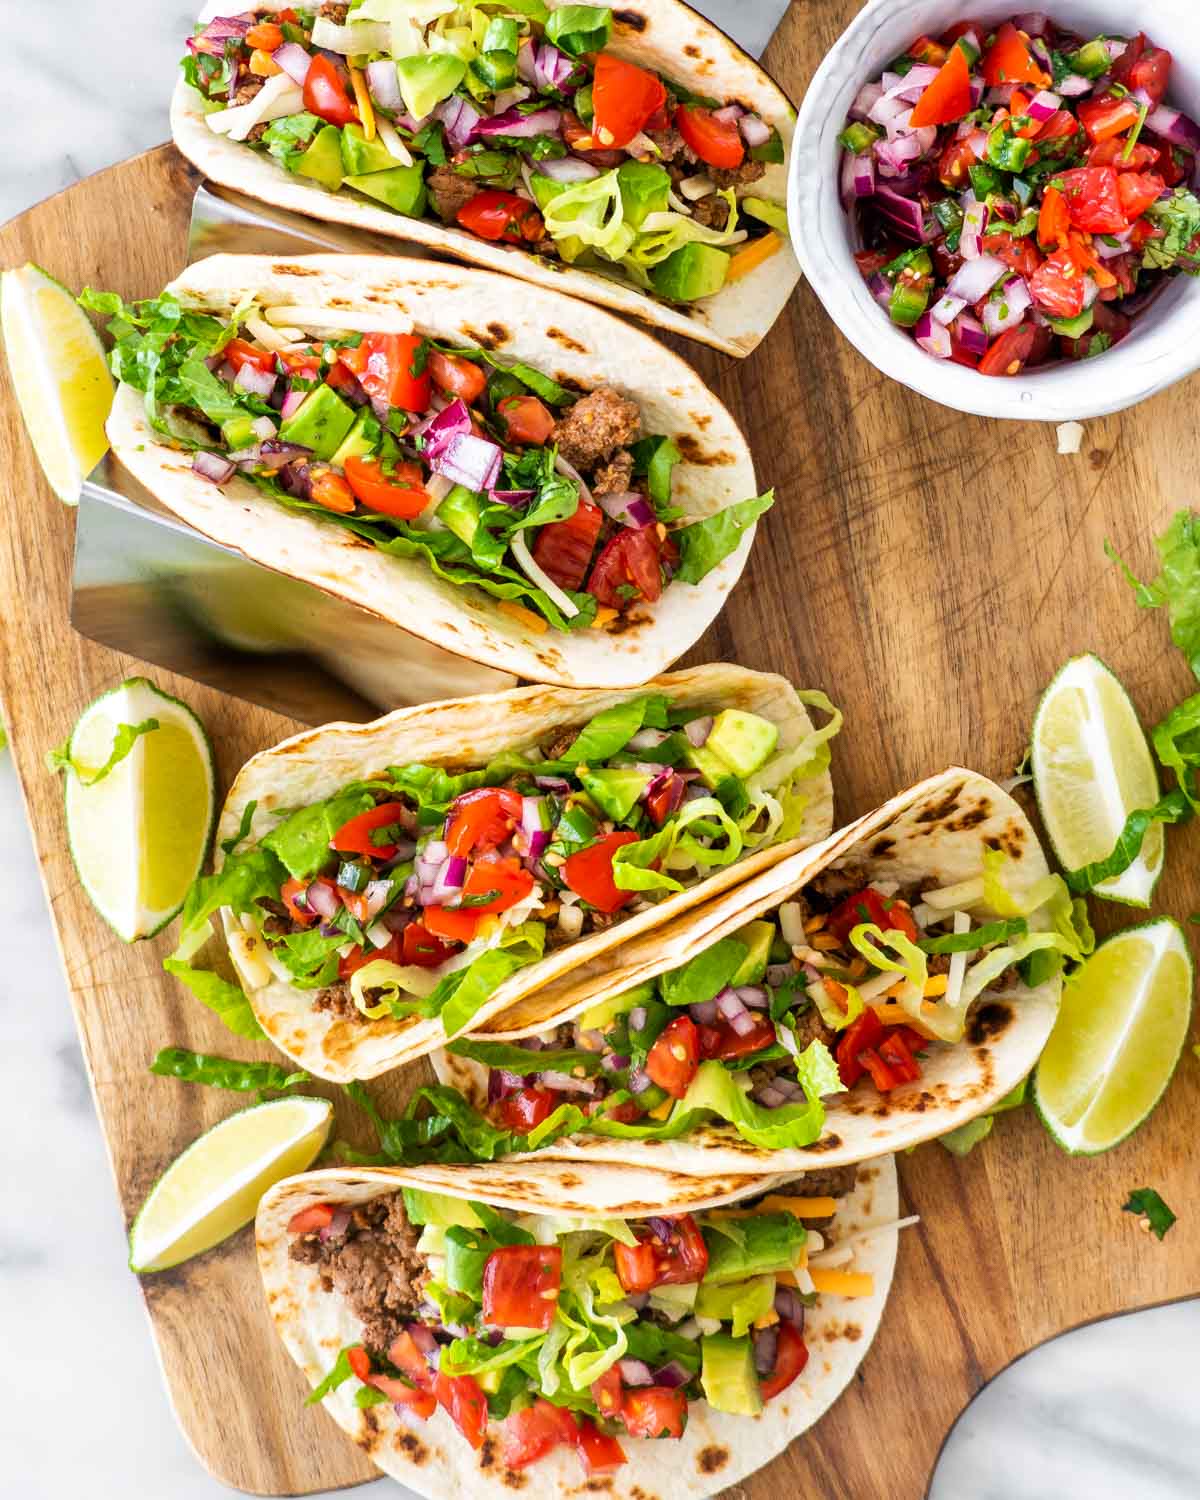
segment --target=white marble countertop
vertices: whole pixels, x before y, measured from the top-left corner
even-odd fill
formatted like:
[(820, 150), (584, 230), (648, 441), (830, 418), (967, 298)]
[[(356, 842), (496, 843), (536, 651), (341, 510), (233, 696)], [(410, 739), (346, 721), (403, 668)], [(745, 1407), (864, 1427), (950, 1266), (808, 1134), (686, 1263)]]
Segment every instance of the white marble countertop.
[[(0, 1451), (4, 1456), (3, 1493), (27, 1500), (125, 1500), (128, 1496), (212, 1500), (230, 1493), (200, 1469), (173, 1421), (159, 1375), (136, 1281), (127, 1273), (123, 1232), (11, 763), (0, 756), (0, 903), (9, 913), (0, 983), (0, 1046), (6, 1059), (2, 1123), (8, 1210), (0, 1238), (0, 1324), (4, 1331), (0, 1378)], [(931, 1500), (1193, 1500), (1200, 1489), (1200, 1419), (1194, 1393), (1200, 1384), (1200, 1302), (1116, 1320), (1061, 1339), (1015, 1365), (982, 1393), (958, 1425), (937, 1468)], [(0, 77), (8, 107), (0, 127), (0, 222), (81, 177), (166, 137), (166, 104), (191, 7), (134, 0), (106, 9), (78, 1), (21, 7), (19, 28), (10, 1)], [(732, 29), (757, 51), (766, 39), (781, 0), (727, 0)], [(47, 1165), (53, 1165), (54, 1196), (47, 1196)], [(398, 1494), (380, 1485), (362, 1493)]]

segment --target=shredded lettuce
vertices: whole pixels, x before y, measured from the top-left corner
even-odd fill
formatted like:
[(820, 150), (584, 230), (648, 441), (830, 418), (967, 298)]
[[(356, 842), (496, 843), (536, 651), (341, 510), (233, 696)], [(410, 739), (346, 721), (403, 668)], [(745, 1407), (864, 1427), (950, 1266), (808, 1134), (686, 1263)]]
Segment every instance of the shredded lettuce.
[(739, 207), (734, 189), (725, 189), (718, 194), (730, 207), (725, 229), (717, 229), (704, 225), (694, 218), (670, 209), (647, 215), (635, 240), (626, 254), (625, 261), (643, 270), (658, 265), (685, 244), (695, 241), (719, 248), (729, 247), (745, 239), (746, 231), (738, 229)]
[(500, 984), (518, 970), (539, 960), (543, 956), (546, 930), (542, 922), (528, 921), (518, 926), (502, 930), (498, 944), (484, 952), (466, 968), (443, 979), (424, 1004), (439, 1007), (444, 1030), (449, 1037), (463, 1031)]
[(844, 1010), (833, 998), (822, 981), (814, 981), (810, 991), (806, 991), (825, 1024), (836, 1032), (849, 1027), (864, 1011), (864, 1002), (860, 992), (855, 986), (841, 981), (837, 981), (846, 994), (846, 1006)]
[(279, 1064), (268, 1062), (247, 1062), (175, 1047), (161, 1049), (148, 1070), (153, 1074), (227, 1090), (247, 1092), (284, 1091), (298, 1084), (311, 1081), (311, 1075), (303, 1070), (291, 1070)]
[(612, 706), (597, 713), (558, 759), (539, 764), (536, 768), (539, 772), (573, 771), (580, 763), (594, 767), (605, 764), (626, 747), (635, 734), (644, 728), (667, 729), (670, 703), (664, 694), (647, 694)]
[(771, 489), (759, 497), (743, 500), (681, 528), (672, 534), (672, 539), (679, 549), (681, 560), (675, 574), (676, 580), (691, 584), (698, 583), (741, 544), (745, 530), (772, 506), (776, 497)]
[[(744, 845), (741, 829), (715, 797), (704, 797), (685, 803), (674, 817), (652, 837), (618, 847), (613, 858), (613, 879), (617, 889), (641, 891), (654, 890), (681, 891), (684, 885), (668, 873), (668, 868), (704, 870), (733, 863), (741, 856)], [(701, 837), (715, 839), (711, 846), (699, 843)]]
[(70, 740), (58, 749), (47, 752), (46, 759), (47, 768), (54, 773), (65, 770), (71, 772), (83, 787), (93, 787), (106, 778), (117, 765), (125, 759), (142, 736), (159, 728), (159, 720), (151, 717), (135, 725), (119, 724), (116, 729), (111, 750), (107, 760), (98, 768), (82, 767), (70, 754)]
[(556, 241), (574, 239), (614, 262), (622, 261), (637, 239), (637, 231), (625, 221), (618, 172), (615, 168), (598, 177), (568, 186), (545, 202), (542, 212), (547, 233)]

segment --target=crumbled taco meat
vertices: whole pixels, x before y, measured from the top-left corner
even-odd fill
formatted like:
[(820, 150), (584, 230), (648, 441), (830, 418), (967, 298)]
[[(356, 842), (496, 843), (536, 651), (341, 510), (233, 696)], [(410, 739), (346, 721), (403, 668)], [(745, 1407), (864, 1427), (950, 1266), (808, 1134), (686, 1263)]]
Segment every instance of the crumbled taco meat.
[(567, 727), (559, 731), (541, 747), (546, 760), (557, 760), (565, 753), (578, 736), (579, 732), (578, 728)]
[(621, 494), (629, 491), (632, 479), (633, 467), (633, 457), (627, 450), (619, 450), (608, 463), (600, 466), (595, 473), (591, 487), (594, 495)]
[(478, 181), (461, 175), (448, 166), (441, 165), (434, 168), (427, 177), (427, 187), (435, 209), (444, 222), (453, 223), (462, 207), (484, 189)]
[[(823, 910), (870, 884), (869, 878), (861, 867), (847, 866), (839, 869), (828, 868), (816, 875), (806, 886), (807, 896), (821, 898)], [(817, 902), (813, 900), (812, 905), (817, 906)]]
[[(813, 1041), (819, 1041), (831, 1050), (835, 1048), (838, 1034), (824, 1022), (816, 1006), (810, 1005), (803, 1010), (795, 1013), (794, 1039), (798, 1052), (803, 1053)], [(790, 1067), (790, 1061), (784, 1065)]]
[(338, 1291), (363, 1323), (363, 1341), (368, 1349), (384, 1353), (407, 1324), (419, 1317), (424, 1298), (422, 1289), (429, 1273), (423, 1257), (416, 1250), (420, 1232), (407, 1220), (402, 1195), (398, 1192), (374, 1199), (353, 1211), (345, 1234), (322, 1242), (317, 1232), (295, 1236), (289, 1250), (290, 1259), (318, 1267), (325, 1291)]
[(616, 449), (625, 447), (636, 438), (640, 424), (640, 412), (636, 403), (624, 397), (610, 387), (601, 387), (575, 403), (557, 425), (555, 435), (560, 454), (577, 469), (590, 470), (600, 461), (608, 459)]
[(338, 0), (326, 0), (319, 8), (318, 13), (322, 18), (329, 20), (338, 25), (344, 25), (350, 6), (346, 3), (338, 3)]
[(252, 76), (237, 86), (231, 102), (235, 105), (240, 105), (248, 103), (255, 98), (264, 85), (265, 79)]
[(708, 174), (718, 188), (723, 189), (751, 184), (761, 179), (765, 173), (766, 168), (763, 162), (747, 159), (736, 168), (708, 168)]
[(693, 216), (698, 223), (712, 229), (724, 230), (729, 219), (729, 206), (727, 201), (716, 192), (696, 201), (693, 205)]
[(340, 981), (335, 984), (319, 991), (313, 999), (313, 1009), (328, 1012), (336, 1019), (355, 1022), (365, 1022), (367, 1019), (354, 1003), (348, 981)]

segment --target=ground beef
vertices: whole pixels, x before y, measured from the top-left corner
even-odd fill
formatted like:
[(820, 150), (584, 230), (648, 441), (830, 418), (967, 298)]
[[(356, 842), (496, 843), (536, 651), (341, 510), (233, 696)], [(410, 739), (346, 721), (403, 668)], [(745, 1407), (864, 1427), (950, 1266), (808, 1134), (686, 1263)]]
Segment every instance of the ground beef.
[(795, 1030), (794, 1035), (797, 1048), (801, 1053), (814, 1041), (819, 1041), (832, 1050), (837, 1040), (837, 1034), (825, 1024), (815, 1004), (810, 1004), (807, 1008), (794, 1014)]
[(729, 206), (727, 201), (718, 194), (714, 193), (696, 201), (693, 205), (693, 214), (696, 221), (706, 227), (720, 231), (725, 229), (729, 216)]
[(401, 1193), (383, 1195), (354, 1210), (346, 1234), (323, 1243), (315, 1232), (294, 1238), (289, 1252), (291, 1259), (319, 1267), (324, 1290), (339, 1292), (363, 1323), (363, 1342), (370, 1351), (384, 1355), (405, 1325), (419, 1317), (428, 1270), (416, 1247), (420, 1232), (407, 1221)]
[(611, 461), (597, 469), (591, 485), (593, 493), (597, 495), (620, 494), (629, 491), (632, 478), (633, 464), (632, 454), (625, 450), (620, 450), (614, 456)]
[(248, 103), (255, 98), (264, 85), (265, 79), (252, 76), (241, 83), (235, 90), (231, 103), (233, 105), (240, 105)]
[(341, 981), (336, 984), (319, 991), (313, 1001), (313, 1009), (328, 1012), (336, 1019), (363, 1023), (366, 1019), (354, 1003), (348, 982)]
[(263, 932), (270, 936), (282, 937), (294, 931), (294, 924), (286, 907), (282, 902), (269, 898), (258, 898), (257, 905), (265, 913), (260, 923)]
[(617, 448), (626, 447), (637, 435), (640, 424), (640, 413), (637, 405), (610, 387), (602, 387), (577, 401), (557, 424), (555, 436), (562, 457), (579, 470), (589, 471), (598, 463), (609, 458)]
[(661, 154), (660, 159), (664, 162), (682, 162), (690, 166), (696, 165), (698, 159), (693, 151), (687, 145), (679, 131), (671, 125), (662, 130), (648, 130), (644, 132)]
[(338, 3), (338, 0), (326, 0), (318, 9), (318, 15), (340, 26), (345, 24), (349, 8), (348, 3)]
[(763, 161), (746, 160), (737, 168), (708, 168), (708, 174), (719, 189), (751, 184), (762, 178), (766, 170)]
[(557, 760), (562, 757), (578, 736), (580, 730), (568, 727), (559, 731), (541, 747), (547, 760)]
[(548, 236), (539, 240), (530, 247), (531, 253), (550, 258), (559, 258), (559, 252), (556, 242)]
[(454, 222), (460, 209), (483, 190), (477, 180), (462, 176), (448, 166), (436, 166), (427, 176), (427, 187), (438, 215), (447, 223)]
[(948, 974), (952, 955), (944, 954), (934, 954), (927, 957), (927, 972), (931, 975), (937, 975)]
[(262, 122), (252, 127), (246, 138), (247, 142), (251, 144), (256, 144), (262, 141), (269, 127), (269, 122)]
[(848, 866), (840, 869), (826, 869), (811, 880), (806, 888), (810, 897), (821, 898), (812, 903), (817, 910), (829, 910), (847, 896), (861, 890), (870, 883), (864, 870), (855, 866)]

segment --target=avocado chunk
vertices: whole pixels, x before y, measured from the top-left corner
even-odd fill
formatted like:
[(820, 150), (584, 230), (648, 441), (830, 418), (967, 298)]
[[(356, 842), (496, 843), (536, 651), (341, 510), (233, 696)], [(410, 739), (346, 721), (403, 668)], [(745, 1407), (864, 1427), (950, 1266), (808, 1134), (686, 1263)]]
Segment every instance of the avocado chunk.
[(714, 294), (723, 286), (727, 277), (730, 257), (724, 250), (696, 241), (689, 241), (674, 251), (649, 273), (654, 290), (661, 296), (669, 300), (685, 302), (697, 300)]
[(342, 129), (340, 145), (342, 164), (346, 175), (372, 173), (393, 168), (400, 165), (378, 138), (368, 141), (361, 125), (350, 123)]
[(1095, 316), (1094, 308), (1089, 307), (1076, 317), (1068, 319), (1048, 319), (1049, 326), (1055, 333), (1068, 338), (1077, 339), (1089, 332), (1092, 328)]
[(693, 768), (699, 771), (703, 782), (709, 789), (714, 789), (731, 774), (728, 764), (707, 748), (707, 745), (697, 747), (689, 745), (685, 753), (686, 762)]
[(427, 196), (424, 180), (422, 163), (416, 162), (409, 166), (396, 165), (385, 171), (373, 171), (365, 174), (345, 177), (346, 185), (381, 202), (398, 213), (419, 218), (425, 210)]
[(322, 384), (312, 390), (292, 416), (282, 423), (279, 435), (280, 441), (310, 448), (318, 459), (330, 461), (356, 422), (356, 411), (338, 396), (328, 384)]
[(740, 200), (740, 206), (744, 212), (758, 219), (785, 237), (788, 232), (786, 210), (784, 206), (773, 201), (754, 197), (747, 197)]
[(298, 174), (314, 179), (332, 191), (336, 191), (341, 185), (344, 173), (341, 145), (341, 132), (336, 126), (326, 125), (317, 134), (308, 148), (295, 162), (294, 169)]
[(417, 120), (421, 120), (431, 113), (435, 106), (450, 96), (466, 76), (466, 63), (452, 53), (433, 52), (400, 58), (396, 63), (400, 90), (407, 111)]
[(339, 466), (344, 466), (346, 459), (351, 457), (365, 456), (373, 451), (381, 434), (381, 427), (369, 409), (363, 407), (357, 414), (350, 430), (331, 458), (331, 462)]
[(650, 775), (632, 768), (605, 768), (592, 771), (579, 768), (579, 779), (582, 786), (607, 818), (620, 823), (628, 818), (652, 779)]
[(250, 413), (238, 413), (224, 422), (221, 427), (222, 438), (228, 452), (237, 452), (251, 447), (260, 441), (252, 426), (257, 419)]
[(701, 1379), (706, 1399), (714, 1409), (742, 1415), (756, 1415), (764, 1408), (750, 1340), (748, 1336), (736, 1337), (721, 1333), (704, 1336), (701, 1341), (702, 1363)]
[(717, 716), (704, 748), (721, 759), (737, 775), (744, 778), (756, 771), (768, 760), (778, 742), (779, 732), (777, 725), (757, 715), (738, 709), (725, 709)]
[(405, 1187), (403, 1193), (406, 1214), (412, 1225), (435, 1225), (443, 1228), (458, 1225), (470, 1228), (482, 1227), (481, 1222), (469, 1202), (445, 1195), (413, 1188)]
[(735, 1337), (746, 1333), (753, 1323), (770, 1315), (774, 1309), (776, 1283), (774, 1275), (762, 1275), (745, 1281), (724, 1285), (714, 1285), (706, 1281), (700, 1284), (694, 1310), (696, 1317), (709, 1318), (732, 1323), (732, 1331)]
[(656, 164), (628, 160), (618, 168), (618, 177), (623, 217), (626, 223), (637, 229), (641, 228), (645, 220), (651, 213), (665, 211), (668, 206), (668, 196), (671, 184), (670, 177), (665, 168)]
[(756, 985), (763, 980), (770, 957), (770, 951), (775, 935), (775, 928), (772, 922), (759, 920), (749, 923), (733, 935), (747, 948), (747, 957), (730, 981), (731, 986)]
[(703, 1231), (710, 1258), (704, 1278), (704, 1285), (718, 1285), (745, 1280), (750, 1277), (791, 1270), (806, 1242), (806, 1230), (800, 1220), (786, 1211), (756, 1215), (736, 1222), (742, 1233), (739, 1241), (710, 1228)]
[(579, 1016), (578, 1023), (582, 1030), (592, 1030), (605, 1031), (616, 1018), (627, 1013), (640, 1005), (644, 1005), (655, 998), (655, 982), (651, 980), (602, 1001)]
[(479, 525), (480, 499), (478, 495), (460, 485), (455, 485), (441, 501), (435, 513), (435, 518), (469, 547)]

